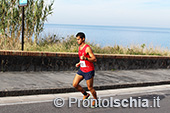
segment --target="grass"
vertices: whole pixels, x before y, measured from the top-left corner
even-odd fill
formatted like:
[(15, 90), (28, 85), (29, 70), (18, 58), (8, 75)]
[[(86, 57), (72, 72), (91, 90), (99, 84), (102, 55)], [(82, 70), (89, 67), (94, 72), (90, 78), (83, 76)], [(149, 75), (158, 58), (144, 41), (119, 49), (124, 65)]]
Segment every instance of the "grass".
[[(46, 35), (42, 38), (41, 36), (38, 40), (38, 42), (39, 43), (35, 44), (32, 39), (28, 39), (26, 36), (24, 42), (25, 40), (24, 50), (27, 51), (39, 51), (58, 52), (78, 52), (78, 48), (79, 46), (76, 41), (76, 37), (72, 36), (62, 37), (56, 36), (58, 35), (54, 35), (48, 34), (50, 35)], [(146, 44), (138, 45), (132, 45), (125, 47), (118, 45), (101, 47), (100, 45), (93, 43), (89, 42), (85, 42), (90, 45), (94, 53), (107, 54), (119, 54), (138, 55), (153, 55), (166, 56), (170, 56), (170, 51), (167, 49), (159, 47), (155, 47), (151, 46), (147, 47)], [(0, 49), (3, 50), (21, 50), (21, 42), (19, 38), (13, 38), (5, 36), (2, 36), (0, 33)]]

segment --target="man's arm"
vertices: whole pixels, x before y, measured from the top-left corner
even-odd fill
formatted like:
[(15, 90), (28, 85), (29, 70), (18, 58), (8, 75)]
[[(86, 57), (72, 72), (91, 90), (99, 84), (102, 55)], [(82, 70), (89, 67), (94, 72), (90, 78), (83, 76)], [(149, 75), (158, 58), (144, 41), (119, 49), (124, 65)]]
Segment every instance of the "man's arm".
[[(93, 62), (97, 62), (97, 60), (91, 48), (89, 47), (86, 48), (86, 53), (88, 53), (90, 57), (91, 58), (87, 58), (88, 61)], [(85, 57), (85, 59), (86, 59), (86, 58)]]
[(77, 67), (79, 67), (80, 66), (80, 62), (75, 65)]

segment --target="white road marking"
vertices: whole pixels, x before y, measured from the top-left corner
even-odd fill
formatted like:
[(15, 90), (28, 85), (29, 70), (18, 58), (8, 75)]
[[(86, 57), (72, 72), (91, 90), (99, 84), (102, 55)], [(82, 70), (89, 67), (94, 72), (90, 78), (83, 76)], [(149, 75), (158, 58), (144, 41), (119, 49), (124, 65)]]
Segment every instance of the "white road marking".
[[(82, 98), (82, 94), (79, 92), (73, 92), (75, 93), (70, 93), (56, 94), (40, 95), (23, 96), (11, 97), (1, 97), (0, 100), (0, 106), (14, 105), (25, 104), (41, 103), (48, 102), (53, 102), (54, 99), (58, 97), (64, 98), (66, 101), (70, 97)], [(163, 91), (170, 90), (170, 85), (161, 85), (157, 86), (142, 87), (128, 88), (117, 89), (107, 90), (101, 90), (97, 91), (98, 96), (103, 97), (108, 96), (106, 97), (110, 96), (114, 96), (123, 95), (131, 94), (146, 93), (158, 91)], [(88, 92), (90, 93), (89, 90)]]

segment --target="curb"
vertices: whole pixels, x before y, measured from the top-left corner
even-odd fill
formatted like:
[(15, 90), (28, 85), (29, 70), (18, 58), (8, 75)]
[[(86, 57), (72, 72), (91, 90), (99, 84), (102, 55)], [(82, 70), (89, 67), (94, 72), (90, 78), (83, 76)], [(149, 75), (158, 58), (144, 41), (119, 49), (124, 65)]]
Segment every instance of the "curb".
[[(76, 92), (78, 91), (74, 88), (56, 88), (54, 89), (39, 89), (27, 90), (11, 91), (0, 91), (0, 97), (16, 96), (34, 95), (45, 94), (50, 94), (65, 93), (72, 92)], [(170, 84), (170, 81), (160, 81), (158, 82), (152, 82), (140, 83), (124, 84), (109, 85), (103, 86), (94, 86), (94, 89), (97, 90), (115, 89), (124, 88), (139, 87), (154, 86), (159, 85), (163, 85)], [(88, 90), (87, 87), (82, 87), (86, 90)]]

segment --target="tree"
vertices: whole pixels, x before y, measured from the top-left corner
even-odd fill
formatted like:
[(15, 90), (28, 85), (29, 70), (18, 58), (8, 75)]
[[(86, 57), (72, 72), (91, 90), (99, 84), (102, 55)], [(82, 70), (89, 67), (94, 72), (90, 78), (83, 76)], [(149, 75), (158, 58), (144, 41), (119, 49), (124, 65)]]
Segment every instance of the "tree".
[[(5, 38), (10, 38), (13, 42), (14, 43), (19, 40), (20, 40), (22, 24), (22, 9), (23, 8), (19, 7), (19, 0), (0, 0), (0, 36), (7, 37)], [(43, 30), (44, 24), (46, 20), (47, 22), (47, 16), (53, 13), (53, 11), (52, 7), (54, 3), (54, 0), (48, 5), (46, 5), (44, 4), (44, 0), (28, 0), (28, 6), (25, 7), (25, 34), (24, 32), (25, 36), (24, 37), (31, 40), (34, 35), (34, 43), (37, 44), (37, 39), (39, 35)]]

